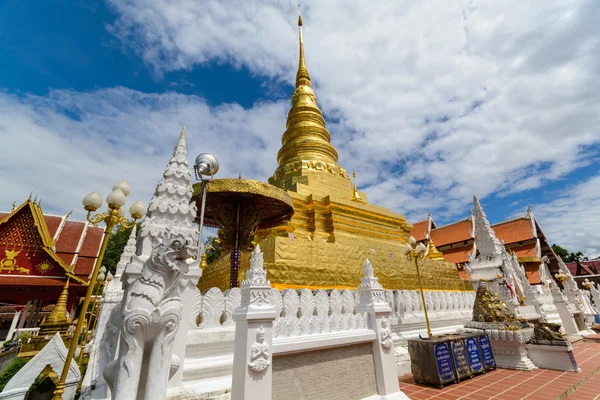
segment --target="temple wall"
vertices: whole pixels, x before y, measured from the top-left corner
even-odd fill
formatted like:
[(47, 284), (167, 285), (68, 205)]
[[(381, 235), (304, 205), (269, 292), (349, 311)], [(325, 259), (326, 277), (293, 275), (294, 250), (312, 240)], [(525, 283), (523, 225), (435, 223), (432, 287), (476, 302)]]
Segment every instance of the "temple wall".
[[(174, 398), (184, 392), (202, 393), (212, 399), (227, 394), (231, 387), (233, 360), (235, 323), (232, 318), (234, 308), (240, 305), (241, 295), (239, 287), (222, 292), (217, 288), (210, 288), (194, 298), (190, 325), (195, 327), (189, 330), (183, 369), (183, 388), (170, 388), (170, 394)], [(354, 313), (359, 300), (356, 290), (297, 290), (291, 289), (279, 290), (272, 288), (270, 301), (276, 308), (278, 316), (273, 324), (274, 353), (280, 353), (280, 343), (291, 342), (298, 343), (305, 342), (305, 338), (337, 333), (340, 338), (352, 331), (359, 333), (367, 327), (365, 316)], [(425, 321), (419, 290), (385, 290), (385, 296), (393, 312), (390, 319), (399, 376), (410, 371), (410, 363), (405, 341), (425, 332)], [(454, 332), (462, 328), (465, 321), (471, 320), (475, 292), (445, 291), (426, 291), (425, 296), (433, 334)]]
[[(372, 342), (340, 347), (326, 351), (317, 351), (275, 356), (273, 360), (273, 400), (294, 400), (302, 398), (311, 399), (336, 400), (348, 400), (365, 398), (377, 393), (374, 363), (373, 359)], [(331, 383), (335, 381), (335, 388)]]

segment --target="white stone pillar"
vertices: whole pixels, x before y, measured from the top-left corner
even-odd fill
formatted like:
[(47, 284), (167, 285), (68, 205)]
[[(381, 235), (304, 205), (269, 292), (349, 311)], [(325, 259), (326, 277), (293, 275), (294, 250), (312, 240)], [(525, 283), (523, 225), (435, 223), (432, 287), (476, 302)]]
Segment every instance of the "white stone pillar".
[(395, 354), (391, 332), (391, 324), (390, 319), (392, 310), (387, 301), (383, 290), (374, 274), (371, 262), (367, 259), (364, 265), (364, 274), (361, 279), (361, 283), (358, 288), (359, 298), (359, 303), (357, 306), (357, 313), (368, 313), (369, 319), (369, 327), (375, 331), (377, 339), (373, 343), (373, 357), (375, 369), (377, 388), (377, 394), (386, 399), (409, 399), (400, 390), (396, 368)]
[(263, 255), (257, 245), (252, 255), (246, 280), (242, 284), (241, 290), (242, 294), (241, 305), (234, 311), (233, 318), (236, 322), (234, 353), (234, 358), (231, 400), (253, 399), (270, 400), (272, 396), (272, 333), (273, 323), (277, 314), (275, 308), (270, 302), (270, 283), (266, 278), (266, 272), (263, 268)]
[(9, 329), (8, 332), (7, 336), (5, 340), (6, 341), (13, 339), (12, 337), (16, 329), (17, 324), (19, 320), (20, 314), (21, 316), (21, 311), (16, 311), (14, 315), (13, 320)]
[(553, 297), (554, 302), (558, 312), (561, 319), (562, 325), (567, 335), (579, 335), (579, 330), (573, 316), (572, 312), (569, 310), (567, 301), (560, 289), (557, 287), (551, 289)]
[(182, 298), (189, 301), (183, 301), (181, 313), (181, 322), (173, 344), (173, 355), (177, 357), (181, 362), (182, 365), (169, 380), (168, 385), (169, 388), (173, 388), (180, 387), (183, 383), (183, 365), (185, 358), (186, 345), (188, 336), (188, 332), (190, 328), (189, 321), (191, 317), (193, 303), (189, 300), (194, 298), (194, 293), (198, 290), (196, 286), (202, 274), (202, 269), (200, 268), (198, 263), (193, 264), (186, 275), (187, 282), (182, 290)]

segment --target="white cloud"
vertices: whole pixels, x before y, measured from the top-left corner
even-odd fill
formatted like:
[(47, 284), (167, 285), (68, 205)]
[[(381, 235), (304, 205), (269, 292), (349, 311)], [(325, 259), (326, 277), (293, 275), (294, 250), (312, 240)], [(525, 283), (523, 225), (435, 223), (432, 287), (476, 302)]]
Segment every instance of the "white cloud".
[[(347, 168), (355, 167), (370, 200), (400, 210), (424, 215), (427, 208), (440, 210), (438, 215), (448, 217), (464, 210), (474, 193), (482, 198), (492, 193), (503, 195), (543, 186), (547, 181), (558, 179), (586, 163), (584, 147), (600, 141), (600, 79), (596, 72), (600, 62), (600, 38), (595, 22), (600, 19), (600, 10), (592, 0), (576, 2), (512, 1), (499, 3), (479, 1), (356, 1), (313, 1), (302, 2), (307, 60), (324, 113), (340, 122), (330, 125), (335, 146), (340, 150), (340, 162)], [(246, 66), (255, 73), (292, 82), (297, 63), (297, 38), (294, 2), (274, 0), (249, 1), (139, 0), (111, 0), (120, 17), (111, 29), (159, 71), (182, 69), (216, 60)]]
[(282, 103), (257, 104), (249, 110), (234, 104), (225, 104), (211, 108), (201, 98), (170, 93), (164, 94), (146, 94), (124, 88), (114, 88), (88, 93), (54, 90), (46, 97), (29, 96), (25, 98), (0, 93), (0, 137), (4, 151), (0, 171), (4, 179), (0, 199), (3, 210), (15, 200), (19, 205), (31, 191), (41, 196), (44, 210), (53, 213), (64, 213), (73, 207), (75, 216), (82, 218), (81, 198), (89, 192), (99, 189), (105, 197), (115, 182), (126, 178), (132, 187), (131, 199), (141, 198), (148, 203), (170, 157), (182, 126), (187, 124), (188, 152), (190, 163), (199, 152), (209, 151), (219, 159), (221, 165), (220, 176), (236, 176), (240, 172), (244, 176), (265, 181), (276, 168), (275, 156), (279, 143), (268, 138), (277, 137), (284, 125), (286, 105)]
[(600, 217), (600, 175), (596, 175), (579, 184), (573, 186), (561, 193), (557, 193), (557, 197), (547, 204), (535, 205), (533, 210), (544, 232), (552, 244), (557, 243), (573, 252), (580, 251), (589, 256), (595, 257), (600, 256)]

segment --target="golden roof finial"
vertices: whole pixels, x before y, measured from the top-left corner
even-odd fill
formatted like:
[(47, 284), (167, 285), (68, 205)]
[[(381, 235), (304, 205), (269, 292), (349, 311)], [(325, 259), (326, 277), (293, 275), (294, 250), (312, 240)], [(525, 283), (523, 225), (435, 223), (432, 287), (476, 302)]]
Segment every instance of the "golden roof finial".
[(205, 250), (202, 255), (201, 258), (200, 268), (204, 270), (208, 265), (207, 262), (206, 250)]
[(300, 12), (300, 6), (298, 3), (298, 16), (299, 38), (299, 65), (296, 77), (296, 88), (302, 85), (311, 86), (310, 76), (307, 69), (305, 60), (303, 40), (302, 29), (302, 18)]
[(184, 125), (183, 127), (180, 134), (180, 139), (186, 136), (186, 128)]

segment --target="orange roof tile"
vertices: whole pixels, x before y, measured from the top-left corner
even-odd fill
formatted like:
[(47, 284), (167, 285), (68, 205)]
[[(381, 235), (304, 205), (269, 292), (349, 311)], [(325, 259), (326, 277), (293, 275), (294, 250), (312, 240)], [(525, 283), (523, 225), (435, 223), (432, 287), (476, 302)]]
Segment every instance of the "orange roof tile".
[(438, 248), (450, 244), (469, 240), (471, 239), (472, 225), (470, 219), (466, 219), (461, 221), (435, 229), (431, 230), (431, 237)]
[(526, 217), (515, 219), (508, 221), (499, 223), (491, 226), (499, 239), (504, 241), (505, 244), (509, 244), (529, 240), (534, 238), (529, 218)]
[(536, 244), (534, 241), (533, 243), (529, 243), (519, 246), (514, 247), (510, 247), (510, 251), (511, 250), (516, 253), (517, 257), (520, 258), (525, 258), (538, 257), (538, 255), (536, 249)]
[(414, 237), (417, 241), (421, 241), (425, 240), (428, 232), (429, 220), (423, 220), (425, 221), (420, 221), (413, 224), (413, 228), (410, 233), (410, 236)]
[(468, 256), (472, 251), (472, 245), (466, 245), (468, 246), (457, 247), (459, 248), (448, 249), (442, 252), (445, 260), (449, 262), (457, 264), (462, 263), (468, 263)]

